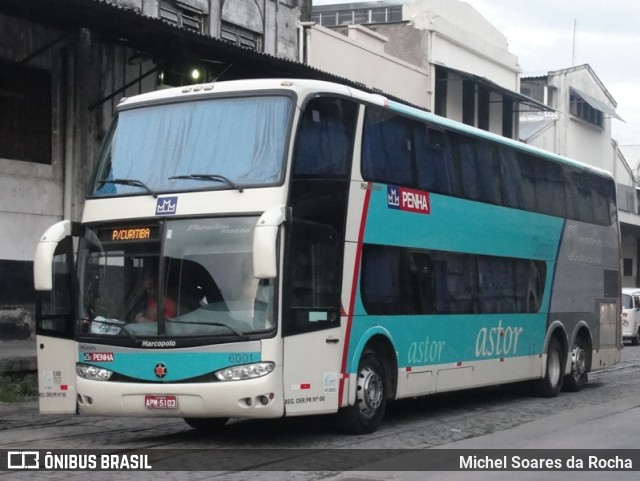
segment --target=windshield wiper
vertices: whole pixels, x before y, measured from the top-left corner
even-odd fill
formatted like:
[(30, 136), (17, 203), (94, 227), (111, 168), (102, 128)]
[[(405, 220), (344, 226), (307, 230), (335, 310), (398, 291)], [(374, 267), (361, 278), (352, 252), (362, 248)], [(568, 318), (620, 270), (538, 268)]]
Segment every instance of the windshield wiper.
[(186, 321), (180, 321), (168, 319), (167, 318), (166, 322), (170, 322), (183, 324), (200, 325), (217, 326), (226, 328), (232, 332), (241, 339), (244, 340), (248, 339), (248, 336), (244, 333), (226, 324), (218, 322), (208, 322)]
[(155, 198), (157, 198), (158, 195), (151, 190), (146, 184), (141, 181), (134, 179), (101, 179), (97, 182), (103, 183), (116, 184), (140, 187)]
[(184, 179), (210, 181), (223, 182), (236, 189), (241, 193), (243, 192), (243, 187), (236, 184), (236, 183), (224, 176), (219, 174), (190, 174), (186, 175), (182, 175), (174, 176), (168, 178), (169, 180)]

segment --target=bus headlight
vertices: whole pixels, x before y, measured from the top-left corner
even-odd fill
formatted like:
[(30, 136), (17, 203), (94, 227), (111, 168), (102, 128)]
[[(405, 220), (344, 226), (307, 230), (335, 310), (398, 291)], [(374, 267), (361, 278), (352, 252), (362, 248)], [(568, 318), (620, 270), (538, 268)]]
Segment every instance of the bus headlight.
[(113, 372), (106, 369), (90, 365), (78, 363), (76, 365), (76, 371), (77, 375), (85, 379), (99, 381), (105, 381), (109, 380), (113, 373)]
[(262, 362), (260, 363), (249, 364), (230, 367), (215, 372), (217, 379), (221, 381), (232, 381), (252, 379), (264, 376), (272, 372), (275, 368), (275, 364), (271, 362)]

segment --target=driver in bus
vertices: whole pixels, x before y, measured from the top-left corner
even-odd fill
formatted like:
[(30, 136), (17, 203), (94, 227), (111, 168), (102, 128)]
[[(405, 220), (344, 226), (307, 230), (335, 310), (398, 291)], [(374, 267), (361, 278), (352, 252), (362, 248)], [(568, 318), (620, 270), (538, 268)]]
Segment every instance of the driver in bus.
[[(135, 322), (154, 322), (158, 320), (158, 297), (157, 276), (153, 275), (144, 277), (143, 284), (145, 292), (142, 309), (135, 317)], [(165, 297), (164, 302), (164, 318), (174, 318), (177, 314), (177, 307), (175, 302), (168, 297)]]

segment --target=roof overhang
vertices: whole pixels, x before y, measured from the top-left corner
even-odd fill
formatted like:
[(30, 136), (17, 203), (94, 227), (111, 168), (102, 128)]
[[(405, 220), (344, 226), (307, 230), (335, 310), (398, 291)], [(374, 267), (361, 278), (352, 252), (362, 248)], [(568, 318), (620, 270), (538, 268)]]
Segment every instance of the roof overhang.
[(532, 108), (536, 110), (550, 111), (551, 113), (554, 109), (530, 97), (503, 87), (492, 81), (484, 77), (460, 70), (440, 65), (437, 66), (446, 71), (454, 74), (464, 79), (472, 81), (487, 88), (489, 90), (505, 97), (509, 98), (515, 102)]
[(600, 111), (609, 116), (624, 122), (624, 121), (615, 111), (615, 109), (583, 92), (573, 87), (570, 87), (570, 90), (578, 96), (589, 105), (593, 108)]

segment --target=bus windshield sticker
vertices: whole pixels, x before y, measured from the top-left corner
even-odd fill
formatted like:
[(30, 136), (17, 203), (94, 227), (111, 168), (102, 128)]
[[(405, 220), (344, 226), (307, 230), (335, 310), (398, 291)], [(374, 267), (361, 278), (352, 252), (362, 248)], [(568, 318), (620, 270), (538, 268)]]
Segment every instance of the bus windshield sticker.
[(388, 208), (393, 209), (406, 211), (423, 214), (430, 215), (430, 200), (428, 192), (398, 186), (388, 185), (387, 188), (387, 198)]
[(309, 322), (327, 321), (328, 319), (328, 313), (325, 311), (310, 311), (309, 314)]

